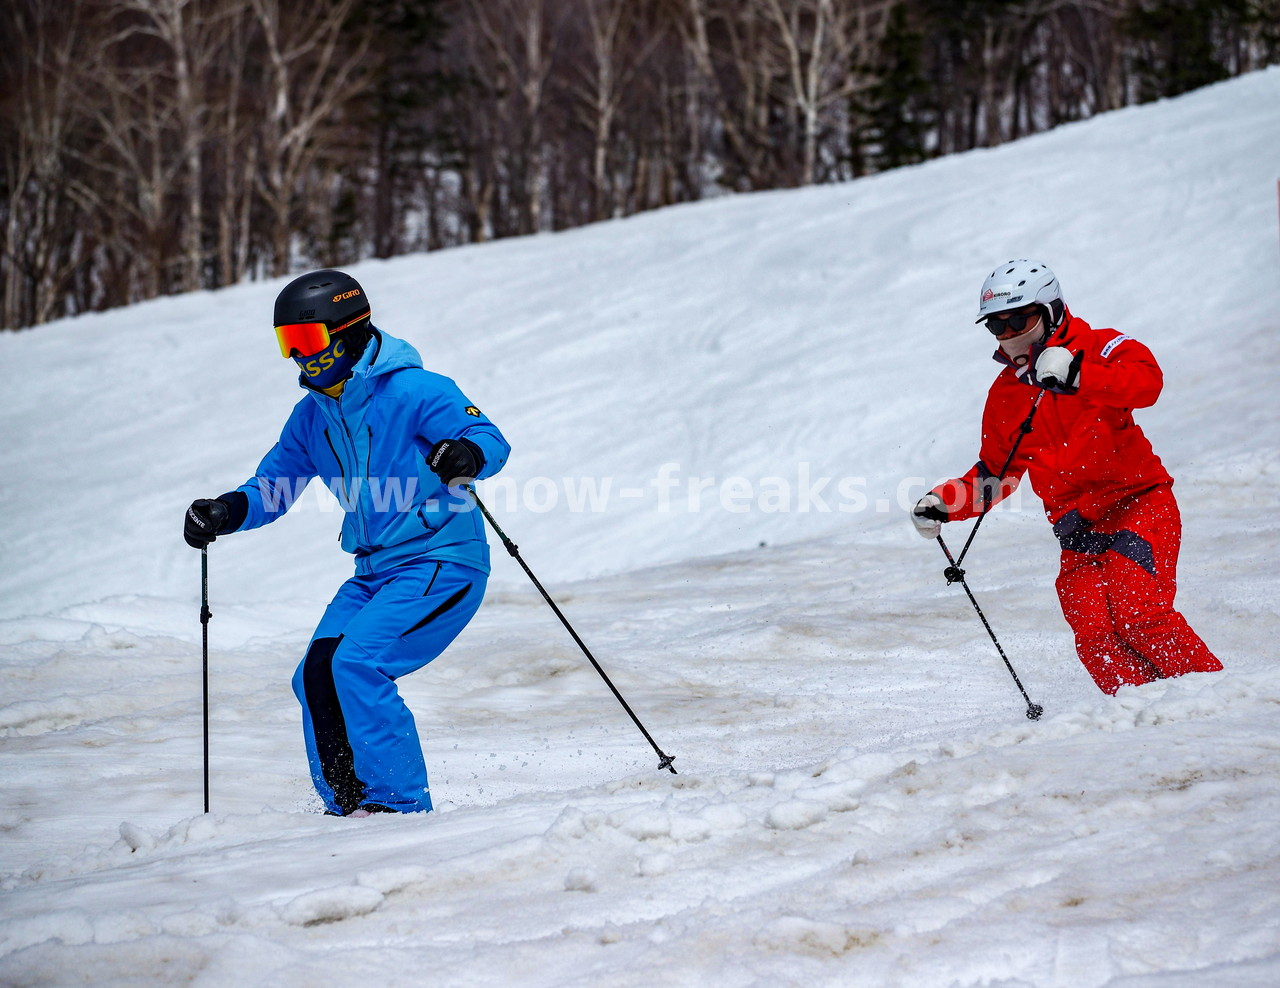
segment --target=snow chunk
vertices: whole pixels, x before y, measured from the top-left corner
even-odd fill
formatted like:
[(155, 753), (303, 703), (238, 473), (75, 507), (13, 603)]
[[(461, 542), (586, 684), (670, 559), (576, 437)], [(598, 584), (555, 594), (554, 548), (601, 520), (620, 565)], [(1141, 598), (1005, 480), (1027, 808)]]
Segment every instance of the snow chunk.
[(356, 885), (373, 889), (385, 895), (389, 895), (412, 885), (425, 883), (430, 880), (430, 872), (423, 866), (408, 865), (408, 866), (391, 867), (358, 873), (356, 877)]
[(547, 830), (545, 836), (549, 839), (580, 839), (600, 829), (605, 821), (604, 813), (586, 813), (572, 806), (565, 808)]
[(811, 799), (823, 803), (832, 812), (847, 812), (857, 809), (860, 804), (858, 794), (864, 789), (864, 784), (860, 781), (833, 783), (813, 787), (805, 791), (805, 795)]
[(566, 891), (597, 892), (597, 877), (592, 869), (584, 867), (577, 867), (569, 871), (564, 880), (564, 887)]
[(598, 942), (603, 945), (607, 945), (620, 942), (623, 938), (623, 930), (616, 924), (608, 921), (601, 929), (598, 938)]
[(674, 856), (664, 853), (641, 856), (637, 863), (637, 872), (642, 877), (656, 877), (664, 875), (670, 872), (674, 865)]
[(638, 841), (648, 841), (666, 838), (683, 843), (695, 843), (707, 840), (715, 833), (731, 832), (745, 826), (747, 819), (740, 809), (730, 804), (713, 804), (694, 814), (677, 812), (669, 800), (661, 806), (641, 808), (635, 812), (612, 814), (607, 822), (621, 833)]
[(59, 909), (29, 916), (14, 917), (7, 919), (0, 931), (0, 955), (47, 941), (56, 940), (67, 945), (82, 944), (92, 942), (94, 935), (94, 927), (87, 913), (80, 909)]
[(791, 800), (774, 806), (767, 815), (766, 823), (770, 828), (778, 830), (796, 830), (805, 828), (823, 821), (829, 812), (826, 804), (810, 800)]
[(121, 822), (119, 832), (122, 839), (132, 852), (151, 850), (156, 846), (156, 840), (154, 836), (139, 826), (126, 822)]
[(672, 836), (672, 814), (664, 807), (646, 807), (636, 812), (624, 816), (616, 814), (610, 817), (609, 823), (628, 836), (640, 841), (651, 840)]
[(362, 886), (341, 886), (304, 893), (281, 907), (280, 916), (287, 923), (298, 926), (310, 926), (339, 921), (370, 913), (379, 908), (383, 901), (383, 894), (375, 889)]
[(736, 805), (726, 803), (711, 805), (701, 812), (700, 818), (705, 821), (712, 831), (718, 833), (726, 833), (738, 830), (746, 826), (748, 822), (748, 816)]

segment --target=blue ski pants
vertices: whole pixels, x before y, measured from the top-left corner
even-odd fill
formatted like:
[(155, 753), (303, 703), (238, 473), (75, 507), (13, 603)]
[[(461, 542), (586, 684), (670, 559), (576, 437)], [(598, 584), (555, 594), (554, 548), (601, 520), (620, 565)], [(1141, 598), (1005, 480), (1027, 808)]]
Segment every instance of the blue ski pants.
[(342, 816), (362, 807), (403, 812), (431, 810), (426, 767), (414, 719), (398, 691), (395, 680), (424, 666), (442, 653), (473, 617), (483, 597), (488, 576), (481, 571), (455, 562), (423, 560), (399, 565), (385, 574), (358, 574), (344, 583), (326, 610), (293, 679), (293, 689), (302, 706), (304, 736), (314, 786), (329, 811)]

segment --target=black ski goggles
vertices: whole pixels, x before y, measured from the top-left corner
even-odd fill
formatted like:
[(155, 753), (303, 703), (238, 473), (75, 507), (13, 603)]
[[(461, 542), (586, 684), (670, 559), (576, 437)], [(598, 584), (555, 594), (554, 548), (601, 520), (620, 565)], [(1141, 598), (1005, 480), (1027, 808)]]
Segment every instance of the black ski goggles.
[(1022, 333), (1033, 320), (1041, 315), (1041, 306), (1034, 305), (1022, 309), (1003, 312), (994, 314), (986, 318), (985, 326), (992, 335), (999, 337), (1009, 332)]

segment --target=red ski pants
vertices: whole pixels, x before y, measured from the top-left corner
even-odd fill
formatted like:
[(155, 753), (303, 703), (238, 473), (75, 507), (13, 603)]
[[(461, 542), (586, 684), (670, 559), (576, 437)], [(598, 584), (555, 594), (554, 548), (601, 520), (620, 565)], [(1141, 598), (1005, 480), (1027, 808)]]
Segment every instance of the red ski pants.
[(1087, 524), (1074, 511), (1054, 526), (1063, 549), (1056, 587), (1065, 618), (1073, 630), (1079, 659), (1104, 693), (1113, 694), (1124, 684), (1136, 685), (1195, 672), (1219, 671), (1222, 665), (1173, 605), (1176, 588), (1176, 568), (1181, 539), (1181, 521), (1177, 503), (1168, 485), (1162, 485), (1123, 501), (1096, 522)]

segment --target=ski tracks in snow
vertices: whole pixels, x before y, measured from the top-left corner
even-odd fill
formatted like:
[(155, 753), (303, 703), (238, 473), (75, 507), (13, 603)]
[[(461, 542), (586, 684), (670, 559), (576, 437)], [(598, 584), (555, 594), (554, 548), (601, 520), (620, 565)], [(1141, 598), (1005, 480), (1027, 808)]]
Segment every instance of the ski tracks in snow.
[[(126, 821), (114, 841), (7, 872), (0, 976), (18, 979), (73, 961), (102, 972), (134, 965), (164, 958), (166, 970), (220, 971), (238, 953), (260, 956), (275, 983), (306, 984), (321, 971), (354, 973), (370, 942), (411, 955), (428, 947), (444, 984), (591, 984), (590, 964), (608, 959), (610, 984), (830, 983), (852, 970), (857, 984), (974, 983), (1018, 972), (1037, 983), (1102, 984), (1120, 974), (1266, 955), (1280, 949), (1276, 931), (1249, 918), (1276, 906), (1270, 822), (1280, 816), (1280, 749), (1262, 728), (1280, 705), (1280, 674), (1227, 672), (1122, 691), (1117, 699), (1081, 700), (1044, 719), (972, 732), (956, 741), (903, 742), (870, 752), (849, 745), (821, 761), (777, 770), (735, 766), (722, 755), (675, 778), (647, 771), (584, 787), (500, 793), (485, 805), (452, 805), (431, 816), (352, 821), (272, 810), (194, 816), (162, 829)], [(1217, 904), (1188, 929), (1183, 913), (1199, 900)], [(1116, 869), (1146, 879), (1117, 888)], [(519, 708), (491, 710), (498, 724)]]

